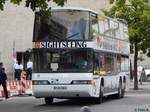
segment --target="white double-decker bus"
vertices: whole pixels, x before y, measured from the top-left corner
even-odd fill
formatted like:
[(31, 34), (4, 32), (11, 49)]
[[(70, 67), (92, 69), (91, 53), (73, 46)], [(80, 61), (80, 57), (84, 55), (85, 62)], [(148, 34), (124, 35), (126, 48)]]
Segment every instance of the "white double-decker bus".
[(125, 21), (121, 20), (113, 19), (100, 15), (96, 12), (88, 9), (71, 7), (60, 7), (55, 8), (51, 8), (51, 16), (45, 16), (41, 14), (43, 13), (37, 12), (35, 15), (35, 19), (33, 41), (33, 73), (32, 77), (33, 83), (33, 95), (37, 98), (45, 98), (45, 104), (51, 104), (54, 98), (93, 98), (96, 103), (101, 103), (103, 98), (104, 97), (110, 95), (116, 95), (117, 98), (122, 98), (124, 95), (126, 83), (126, 75), (129, 71), (129, 44), (127, 30), (127, 25)]

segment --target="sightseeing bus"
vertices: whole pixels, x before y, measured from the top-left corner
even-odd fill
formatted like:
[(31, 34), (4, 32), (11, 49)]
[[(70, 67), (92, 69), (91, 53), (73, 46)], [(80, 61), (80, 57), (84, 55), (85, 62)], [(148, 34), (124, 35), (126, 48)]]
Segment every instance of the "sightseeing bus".
[(35, 13), (34, 31), (33, 38), (33, 72), (32, 76), (33, 84), (33, 95), (37, 98), (44, 98), (46, 104), (51, 104), (54, 98), (63, 98), (67, 99), (78, 98), (89, 98), (93, 99), (97, 103), (101, 103), (104, 96), (114, 95), (118, 98), (123, 98), (126, 86), (126, 76), (129, 71), (129, 45), (127, 23), (125, 20), (113, 19), (103, 16), (92, 10), (83, 8), (69, 7), (55, 7), (50, 9), (49, 15), (45, 15), (39, 12)]

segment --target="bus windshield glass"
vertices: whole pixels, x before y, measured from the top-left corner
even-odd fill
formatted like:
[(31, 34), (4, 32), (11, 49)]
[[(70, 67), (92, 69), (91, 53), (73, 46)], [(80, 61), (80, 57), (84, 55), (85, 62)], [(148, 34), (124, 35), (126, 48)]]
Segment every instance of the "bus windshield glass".
[(35, 18), (34, 33), (34, 37), (33, 41), (40, 41), (57, 40), (88, 40), (89, 36), (89, 12), (87, 11), (65, 10), (63, 11), (52, 11), (51, 15), (49, 16), (42, 16), (38, 13), (36, 13)]
[(63, 72), (61, 73), (67, 72), (71, 73), (70, 72), (74, 73), (79, 72), (92, 72), (93, 70), (93, 65), (92, 61), (93, 57), (93, 53), (91, 49), (58, 49), (41, 49), (39, 50), (35, 49), (33, 50), (34, 54), (34, 72), (41, 73), (58, 72)]

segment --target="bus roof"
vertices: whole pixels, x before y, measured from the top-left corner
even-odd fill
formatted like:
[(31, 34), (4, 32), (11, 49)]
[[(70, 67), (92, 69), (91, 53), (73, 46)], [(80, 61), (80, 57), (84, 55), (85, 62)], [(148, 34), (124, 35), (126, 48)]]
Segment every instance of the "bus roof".
[(95, 11), (90, 9), (78, 7), (69, 6), (65, 6), (63, 7), (51, 7), (50, 9), (53, 11), (59, 11), (68, 10), (72, 10), (83, 11), (92, 12), (96, 14), (99, 14)]

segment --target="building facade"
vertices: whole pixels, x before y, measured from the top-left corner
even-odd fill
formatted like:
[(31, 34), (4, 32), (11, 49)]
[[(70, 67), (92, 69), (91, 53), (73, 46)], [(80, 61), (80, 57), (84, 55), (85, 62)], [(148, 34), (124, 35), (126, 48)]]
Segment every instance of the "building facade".
[(7, 3), (5, 8), (4, 11), (0, 11), (0, 61), (4, 61), (3, 62), (6, 67), (6, 71), (8, 74), (12, 74), (13, 73), (13, 69), (14, 59), (15, 55), (14, 52), (23, 52), (27, 49), (32, 47), (32, 43), (33, 25), (34, 15), (32, 11), (28, 9), (23, 7), (23, 5), (19, 6), (15, 6), (9, 3)]

